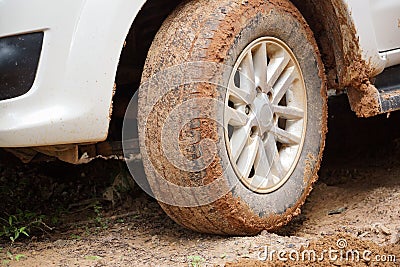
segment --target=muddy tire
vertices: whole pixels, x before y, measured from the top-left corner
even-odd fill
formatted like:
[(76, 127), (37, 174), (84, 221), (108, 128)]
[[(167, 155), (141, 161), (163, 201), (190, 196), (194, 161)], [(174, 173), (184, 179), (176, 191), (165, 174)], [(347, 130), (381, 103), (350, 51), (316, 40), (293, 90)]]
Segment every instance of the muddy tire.
[[(176, 9), (164, 23), (152, 44), (145, 66), (139, 96), (139, 136), (144, 165), (150, 186), (165, 212), (179, 224), (199, 232), (234, 235), (247, 235), (256, 234), (265, 229), (272, 230), (284, 225), (300, 213), (300, 209), (316, 180), (325, 140), (327, 113), (325, 76), (323, 66), (313, 34), (298, 10), (288, 1), (241, 1), (225, 0), (219, 1), (197, 0), (184, 3)], [(169, 119), (179, 106), (191, 119), (188, 123), (184, 120), (177, 122)], [(173, 123), (181, 126), (176, 136), (163, 137), (165, 125)], [(175, 191), (174, 184), (187, 191)], [(201, 189), (199, 193), (191, 193), (190, 189)], [(208, 187), (214, 182), (219, 182), (217, 187)], [(191, 99), (190, 105), (183, 105)], [(172, 116), (178, 121), (180, 116)]]

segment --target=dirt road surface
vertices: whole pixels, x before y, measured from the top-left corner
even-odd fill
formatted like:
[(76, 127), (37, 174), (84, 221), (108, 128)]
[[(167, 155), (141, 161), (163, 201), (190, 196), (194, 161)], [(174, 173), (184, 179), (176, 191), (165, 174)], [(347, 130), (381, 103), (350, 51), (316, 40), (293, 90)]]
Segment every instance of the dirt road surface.
[[(178, 226), (166, 216), (156, 202), (132, 184), (123, 164), (116, 162), (97, 161), (85, 166), (72, 166), (58, 162), (22, 164), (3, 151), (0, 156), (0, 216), (9, 231), (12, 227), (6, 224), (10, 216), (16, 215), (12, 224), (19, 227), (28, 226), (30, 231), (29, 237), (20, 236), (13, 244), (7, 235), (0, 239), (0, 266), (307, 266), (400, 266), (400, 112), (369, 119), (358, 120), (350, 111), (345, 98), (337, 97), (330, 101), (329, 136), (319, 180), (305, 205), (302, 214), (276, 233), (265, 232), (253, 237), (223, 237), (195, 233)], [(275, 251), (281, 251), (281, 260)]]

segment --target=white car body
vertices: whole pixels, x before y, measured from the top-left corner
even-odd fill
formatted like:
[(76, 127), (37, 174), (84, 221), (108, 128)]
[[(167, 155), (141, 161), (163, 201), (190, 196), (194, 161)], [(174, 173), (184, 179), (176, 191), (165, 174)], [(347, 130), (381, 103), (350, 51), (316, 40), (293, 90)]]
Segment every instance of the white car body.
[(30, 91), (26, 94), (16, 98), (0, 101), (0, 147), (19, 147), (40, 146), (75, 143), (87, 143), (101, 141), (107, 138), (115, 77), (121, 51), (132, 22), (145, 1), (107, 0), (85, 0), (63, 1), (39, 0), (28, 1), (20, 0), (2, 0), (0, 4), (0, 37), (37, 31), (44, 31), (44, 41), (39, 65), (35, 81)]
[(364, 60), (371, 63), (376, 72), (375, 74), (379, 74), (384, 68), (400, 64), (400, 1), (394, 0), (371, 0), (367, 1), (363, 0), (346, 0), (347, 5), (350, 13), (349, 13), (353, 20), (359, 37), (360, 46), (362, 50), (362, 55)]
[[(61, 144), (75, 144), (94, 143), (106, 140), (108, 133), (116, 73), (126, 37), (135, 18), (146, 1), (142, 0), (75, 0), (71, 1), (37, 0), (0, 0), (0, 38), (14, 35), (39, 31), (44, 31), (44, 39), (35, 81), (28, 93), (17, 97), (0, 101), (0, 147), (30, 147), (49, 146)], [(400, 63), (400, 0), (343, 0), (348, 10), (348, 16), (354, 23), (360, 45), (362, 58), (371, 65), (375, 76), (386, 68)], [(345, 32), (347, 25), (341, 25)]]

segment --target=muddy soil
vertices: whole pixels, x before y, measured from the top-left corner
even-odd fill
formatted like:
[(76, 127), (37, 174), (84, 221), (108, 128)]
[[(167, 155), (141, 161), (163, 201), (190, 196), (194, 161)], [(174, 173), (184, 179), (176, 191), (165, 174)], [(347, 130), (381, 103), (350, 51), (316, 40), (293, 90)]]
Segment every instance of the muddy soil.
[[(368, 119), (358, 119), (352, 114), (344, 97), (337, 97), (330, 100), (329, 131), (327, 145), (319, 180), (303, 208), (303, 212), (288, 225), (275, 233), (264, 232), (254, 237), (225, 237), (199, 234), (182, 228), (167, 217), (156, 202), (132, 184), (123, 164), (116, 162), (97, 161), (85, 166), (72, 166), (58, 162), (22, 164), (7, 153), (0, 153), (0, 217), (7, 220), (10, 215), (18, 215), (17, 225), (30, 222), (30, 237), (20, 237), (13, 243), (6, 237), (0, 238), (0, 266), (307, 266), (400, 266), (400, 123), (400, 113), (392, 113), (388, 119), (386, 115)], [(282, 252), (279, 258), (276, 250)]]

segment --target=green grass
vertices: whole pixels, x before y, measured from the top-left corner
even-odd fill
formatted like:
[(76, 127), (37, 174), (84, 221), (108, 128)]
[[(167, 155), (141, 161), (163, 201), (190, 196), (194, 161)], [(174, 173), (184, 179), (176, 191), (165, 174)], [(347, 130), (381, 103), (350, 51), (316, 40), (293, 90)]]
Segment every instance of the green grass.
[(195, 256), (188, 256), (187, 259), (191, 262), (189, 263), (191, 267), (201, 267), (202, 265), (205, 261), (205, 259), (198, 255), (193, 255)]
[(95, 261), (103, 259), (99, 256), (96, 256), (90, 255), (85, 257), (86, 260), (90, 260)]

